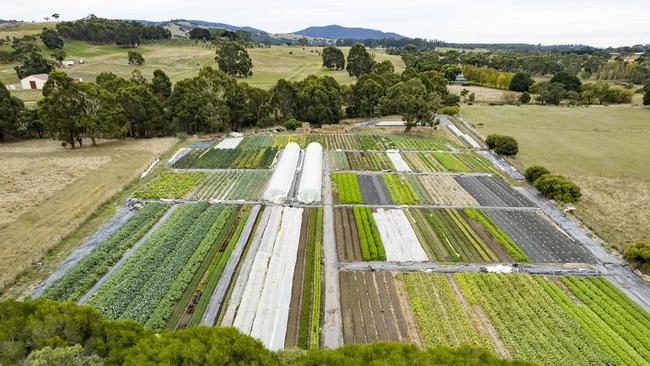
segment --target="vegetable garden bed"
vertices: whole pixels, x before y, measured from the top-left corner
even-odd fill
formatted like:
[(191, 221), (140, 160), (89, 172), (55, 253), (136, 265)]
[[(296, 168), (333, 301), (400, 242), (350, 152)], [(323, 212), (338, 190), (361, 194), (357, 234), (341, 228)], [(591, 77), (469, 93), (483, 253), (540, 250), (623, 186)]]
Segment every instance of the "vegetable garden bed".
[(210, 249), (214, 244), (214, 240), (222, 234), (224, 230), (231, 230), (225, 225), (230, 217), (235, 214), (236, 208), (228, 206), (201, 204), (182, 204), (169, 218), (124, 264), (107, 282), (100, 287), (90, 302), (104, 316), (110, 319), (129, 319), (137, 321), (151, 328), (160, 328), (164, 326), (172, 312), (174, 305), (180, 298)]
[(159, 199), (163, 198), (168, 199), (183, 198), (207, 176), (207, 173), (197, 172), (184, 172), (180, 173), (176, 172), (167, 172), (158, 176), (146, 185), (141, 190), (134, 192), (133, 197), (141, 199)]
[(54, 300), (66, 301), (76, 301), (90, 289), (122, 256), (125, 252), (144, 236), (169, 208), (170, 204), (156, 203), (148, 203), (113, 234), (100, 243), (91, 253), (80, 261), (44, 291), (43, 297)]
[(323, 288), (321, 266), (322, 254), (322, 208), (312, 208), (303, 210), (303, 215), (298, 254), (293, 280), (293, 288), (291, 299), (285, 343), (286, 348), (297, 347), (304, 349), (315, 349), (319, 348), (320, 332), (320, 322), (322, 309), (321, 304), (321, 295)]
[(230, 171), (228, 172), (222, 172), (212, 173), (203, 180), (194, 191), (191, 196), (192, 199), (203, 200), (213, 199), (218, 200), (246, 200), (253, 201), (259, 199), (270, 175), (269, 171)]
[(262, 169), (270, 168), (273, 163), (278, 151), (276, 148), (248, 149), (239, 148), (233, 149), (195, 149), (185, 155), (173, 164), (174, 167), (182, 169), (224, 169), (228, 168), (245, 169)]

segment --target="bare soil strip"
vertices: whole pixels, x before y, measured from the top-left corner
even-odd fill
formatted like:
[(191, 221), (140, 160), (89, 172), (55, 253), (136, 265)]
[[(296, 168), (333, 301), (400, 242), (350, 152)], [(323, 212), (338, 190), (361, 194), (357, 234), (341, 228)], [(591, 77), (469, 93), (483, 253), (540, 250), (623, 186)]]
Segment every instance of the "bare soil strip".
[(341, 299), (343, 318), (343, 331), (345, 343), (367, 343), (381, 340), (386, 341), (414, 341), (417, 345), (421, 344), (413, 316), (407, 320), (404, 310), (403, 300), (398, 294), (394, 278), (390, 272), (340, 272), (341, 288)]

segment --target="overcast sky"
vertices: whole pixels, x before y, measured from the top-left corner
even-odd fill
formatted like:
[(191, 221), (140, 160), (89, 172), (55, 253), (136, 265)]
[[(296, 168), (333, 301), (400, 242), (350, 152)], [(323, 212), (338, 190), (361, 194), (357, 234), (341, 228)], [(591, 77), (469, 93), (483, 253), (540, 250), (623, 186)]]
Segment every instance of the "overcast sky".
[(410, 37), (434, 38), (451, 42), (498, 43), (522, 42), (526, 43), (557, 44), (579, 43), (602, 47), (650, 43), (650, 0), (466, 0), (462, 1), (444, 0), (318, 0), (248, 0), (244, 1), (168, 0), (0, 0), (0, 19), (40, 20), (54, 12), (60, 13), (62, 21), (77, 19), (92, 13), (100, 17), (154, 20), (165, 20), (181, 18), (220, 22), (242, 26), (247, 25), (273, 33), (287, 33), (315, 25), (339, 24), (345, 26), (364, 27), (394, 32)]

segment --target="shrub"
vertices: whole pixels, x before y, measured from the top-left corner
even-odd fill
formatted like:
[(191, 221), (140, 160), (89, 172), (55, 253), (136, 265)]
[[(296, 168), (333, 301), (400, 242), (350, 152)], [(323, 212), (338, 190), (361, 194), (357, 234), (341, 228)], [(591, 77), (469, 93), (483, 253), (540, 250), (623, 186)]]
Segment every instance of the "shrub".
[(527, 92), (523, 92), (520, 96), (518, 100), (520, 103), (525, 104), (529, 103), (531, 101), (531, 97), (529, 93)]
[(650, 271), (650, 240), (645, 242), (638, 242), (631, 245), (625, 250), (624, 254), (624, 258), (639, 265), (640, 269), (646, 271)]
[(292, 119), (287, 120), (284, 125), (284, 127), (288, 130), (289, 130), (293, 131), (300, 127), (301, 127), (301, 122), (300, 122), (297, 120), (292, 118)]
[(526, 169), (524, 176), (525, 175), (526, 180), (532, 184), (533, 183), (540, 177), (545, 174), (549, 174), (550, 172), (549, 170), (542, 166), (531, 166)]
[(486, 139), (486, 143), (490, 149), (494, 150), (498, 154), (510, 156), (516, 155), (518, 151), (518, 143), (513, 137), (504, 135), (490, 134)]
[(575, 202), (579, 200), (581, 196), (580, 188), (577, 185), (567, 178), (559, 175), (546, 174), (538, 178), (534, 183), (534, 185), (545, 197), (559, 201), (566, 202)]
[(458, 106), (445, 106), (439, 110), (439, 113), (447, 115), (453, 116), (458, 114), (460, 110), (460, 107)]
[(528, 73), (518, 72), (513, 77), (511, 81), (509, 86), (509, 90), (514, 91), (525, 92), (529, 90), (529, 88), (533, 83), (533, 81)]

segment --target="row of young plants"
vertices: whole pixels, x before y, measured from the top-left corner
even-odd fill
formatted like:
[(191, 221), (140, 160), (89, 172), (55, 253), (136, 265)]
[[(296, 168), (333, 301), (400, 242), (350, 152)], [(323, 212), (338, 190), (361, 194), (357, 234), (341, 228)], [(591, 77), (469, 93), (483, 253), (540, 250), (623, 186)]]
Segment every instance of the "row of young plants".
[(345, 152), (347, 164), (351, 170), (366, 171), (381, 171), (388, 170), (392, 171), (396, 170), (394, 165), (385, 153), (361, 152)]
[(207, 149), (194, 149), (174, 163), (174, 167), (182, 169), (225, 169), (229, 168), (240, 169), (263, 169), (270, 168), (273, 163), (278, 151), (276, 148), (248, 149), (237, 148), (235, 149), (219, 149), (209, 148)]
[(487, 336), (478, 333), (473, 324), (473, 318), (465, 311), (454, 294), (449, 281), (456, 281), (452, 276), (434, 273), (421, 273), (403, 273), (398, 275), (397, 279), (403, 282), (421, 335), (424, 347), (431, 347), (443, 345), (456, 347), (461, 346), (478, 346), (494, 352), (492, 344)]
[(310, 208), (306, 248), (304, 271), (300, 311), (300, 325), (298, 335), (298, 346), (303, 349), (318, 349), (320, 336), (321, 295), (322, 289), (321, 258), (322, 228), (322, 208)]
[(554, 365), (570, 363), (574, 365), (603, 365), (612, 364), (612, 359), (588, 335), (579, 323), (565, 312), (529, 274), (492, 274), (456, 273), (455, 277), (460, 286), (465, 297), (470, 304), (480, 306), (498, 333), (499, 337), (513, 358), (529, 361), (542, 365)]
[(166, 199), (183, 198), (207, 176), (207, 173), (197, 172), (184, 172), (180, 173), (166, 172), (159, 175), (139, 190), (134, 193), (133, 197), (140, 199)]
[(353, 211), (359, 239), (363, 260), (367, 261), (386, 260), (386, 256), (382, 241), (370, 208), (366, 207), (354, 207)]
[(402, 153), (403, 158), (406, 160), (413, 171), (422, 172), (476, 172), (500, 174), (498, 170), (494, 168), (493, 164), (481, 156), (473, 152), (467, 152), (463, 151), (458, 153), (444, 152), (424, 152)]
[[(643, 356), (617, 332), (618, 324), (611, 325), (607, 323), (611, 316), (602, 318), (587, 305), (577, 304), (559, 287), (555, 284), (542, 277), (535, 277), (536, 281), (557, 304), (570, 316), (577, 320), (590, 338), (596, 342), (601, 349), (606, 352), (617, 365), (640, 365), (647, 364), (648, 359)], [(617, 302), (619, 295), (607, 281), (601, 278), (591, 278), (584, 280), (590, 287), (602, 286), (612, 290), (599, 294), (603, 300)], [(579, 291), (572, 285), (567, 287), (572, 294), (579, 295)], [(620, 293), (621, 302), (632, 302)], [(648, 313), (639, 308), (641, 317)], [(571, 281), (561, 277), (562, 282), (566, 283)], [(647, 351), (647, 346), (640, 348)], [(607, 284), (600, 284), (601, 280)]]
[(356, 174), (352, 173), (332, 173), (331, 178), (336, 187), (336, 191), (338, 195), (338, 202), (343, 203), (363, 203), (363, 201)]
[[(638, 311), (637, 307), (627, 306), (623, 306), (613, 298), (609, 296), (588, 279), (584, 279), (575, 277), (563, 277), (562, 281), (571, 291), (576, 297), (586, 305), (596, 314), (627, 343), (646, 361), (650, 363), (650, 321), (647, 316), (648, 312)], [(627, 301), (624, 305), (631, 305)]]
[(193, 193), (191, 198), (201, 200), (213, 199), (222, 200), (258, 200), (271, 172), (262, 170), (256, 171), (239, 171), (231, 171), (211, 173), (206, 179), (201, 182)]
[(481, 224), (493, 238), (497, 240), (514, 260), (518, 262), (529, 262), (530, 259), (511, 237), (508, 235), (481, 210), (474, 208), (464, 208), (463, 213), (465, 216)]
[(123, 255), (131, 247), (144, 236), (171, 206), (163, 203), (148, 203), (136, 213), (114, 233), (104, 240), (94, 249), (61, 277), (50, 285), (43, 293), (43, 297), (54, 300), (65, 301), (76, 301), (88, 291)]
[(324, 149), (335, 150), (380, 150), (393, 149), (416, 150), (450, 150), (447, 145), (448, 141), (439, 137), (410, 137), (387, 135), (357, 134), (319, 134), (313, 133), (308, 135), (296, 134), (284, 134), (262, 135), (246, 136), (240, 145), (240, 148), (261, 148), (266, 147), (283, 148), (288, 142), (296, 142), (303, 148), (312, 142), (317, 142), (321, 144)]
[[(184, 267), (194, 267), (205, 253), (204, 249), (208, 243), (203, 242), (203, 238), (211, 231), (219, 230), (234, 208), (218, 205), (209, 205), (205, 203), (180, 205), (171, 216), (125, 263), (98, 291), (90, 301), (105, 317), (112, 319), (131, 319), (147, 325), (162, 326), (166, 319), (164, 309), (156, 310), (157, 306), (170, 290), (176, 294), (182, 293), (179, 289), (187, 279), (187, 273), (192, 271)], [(200, 245), (200, 255), (190, 260)], [(179, 280), (180, 284), (175, 282), (182, 272), (186, 275)], [(155, 310), (156, 318), (150, 318)]]
[[(239, 215), (233, 215), (226, 224), (223, 230), (214, 242), (216, 243), (211, 251), (204, 261), (201, 268), (197, 273), (193, 281), (186, 291), (186, 294), (178, 304), (176, 316), (171, 319), (169, 326), (198, 326), (207, 308), (211, 297), (220, 279), (226, 265), (239, 239), (250, 214), (250, 206), (242, 206)], [(186, 324), (179, 324), (181, 308), (185, 315), (192, 314)]]
[[(164, 327), (174, 310), (175, 306), (183, 296), (211, 249), (222, 242), (218, 240), (224, 237), (231, 228), (232, 220), (236, 215), (237, 208), (230, 206), (213, 206), (198, 220), (192, 236), (180, 242), (178, 246), (187, 244), (186, 251), (182, 246), (170, 263), (168, 269), (165, 273), (169, 276), (151, 287), (158, 290), (169, 283), (167, 291), (160, 291), (160, 295), (156, 296), (154, 291), (150, 291), (145, 297), (148, 301), (153, 296), (160, 298), (152, 311), (141, 311), (148, 316), (145, 326), (149, 328), (156, 329)], [(207, 231), (201, 229), (202, 226), (208, 227)], [(215, 211), (214, 215), (209, 215), (210, 211)], [(198, 241), (198, 245), (193, 244)], [(156, 303), (155, 299), (151, 303)]]
[(394, 204), (415, 204), (420, 202), (421, 200), (407, 179), (403, 175), (389, 174), (383, 175), (383, 180)]
[(492, 262), (508, 259), (499, 257), (469, 223), (461, 210), (451, 209), (407, 209), (406, 213), (429, 259), (433, 261), (452, 262)]

